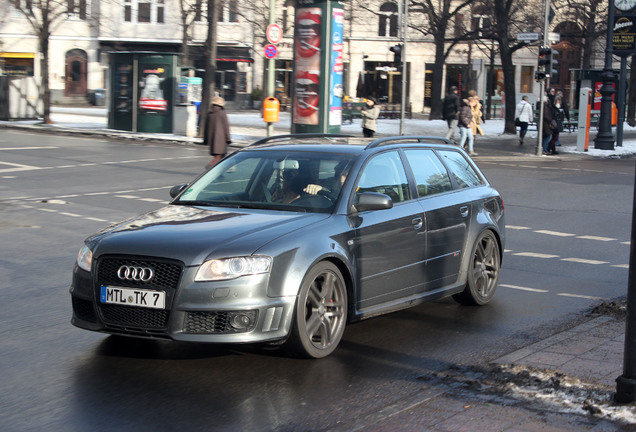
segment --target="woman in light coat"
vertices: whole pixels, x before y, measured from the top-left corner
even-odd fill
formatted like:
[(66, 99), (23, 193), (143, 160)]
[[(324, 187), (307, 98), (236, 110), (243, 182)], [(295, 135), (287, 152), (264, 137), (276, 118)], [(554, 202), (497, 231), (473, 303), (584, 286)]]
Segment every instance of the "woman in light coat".
[(516, 108), (515, 119), (519, 121), (519, 134), (520, 138), (519, 141), (520, 145), (523, 145), (523, 141), (528, 129), (528, 124), (532, 122), (534, 118), (534, 114), (532, 105), (528, 101), (528, 97), (524, 95)]

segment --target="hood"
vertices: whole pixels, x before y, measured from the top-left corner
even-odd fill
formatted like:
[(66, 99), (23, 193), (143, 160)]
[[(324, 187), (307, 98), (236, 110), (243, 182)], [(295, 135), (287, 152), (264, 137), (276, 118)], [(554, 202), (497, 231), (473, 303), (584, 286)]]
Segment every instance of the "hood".
[(223, 256), (250, 255), (268, 243), (286, 234), (330, 216), (325, 214), (319, 214), (247, 209), (233, 210), (221, 208), (206, 208), (175, 205), (171, 205), (147, 213), (110, 227), (88, 238), (87, 242), (91, 245), (95, 257), (107, 254), (121, 254), (140, 255), (181, 260), (186, 266), (199, 265), (210, 255)]

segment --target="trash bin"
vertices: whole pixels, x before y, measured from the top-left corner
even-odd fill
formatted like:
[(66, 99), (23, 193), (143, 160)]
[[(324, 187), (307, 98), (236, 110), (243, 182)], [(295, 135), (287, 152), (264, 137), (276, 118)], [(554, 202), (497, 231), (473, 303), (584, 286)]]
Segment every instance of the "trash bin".
[(97, 106), (105, 106), (105, 90), (103, 89), (96, 89), (94, 92), (94, 105)]

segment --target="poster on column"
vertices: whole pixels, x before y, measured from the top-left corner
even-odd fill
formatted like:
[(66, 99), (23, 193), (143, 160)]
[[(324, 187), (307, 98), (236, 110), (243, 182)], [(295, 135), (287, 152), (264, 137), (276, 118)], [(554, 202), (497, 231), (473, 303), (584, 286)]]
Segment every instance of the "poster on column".
[(331, 63), (331, 76), (329, 125), (342, 125), (342, 99), (344, 95), (343, 84), (343, 33), (344, 9), (335, 9), (331, 12), (333, 13)]
[(296, 20), (295, 61), (296, 76), (294, 106), (295, 113), (294, 122), (298, 124), (313, 125), (318, 125), (319, 121), (320, 87), (320, 56), (322, 13), (321, 8), (305, 8), (298, 11)]
[(166, 72), (170, 67), (166, 65), (157, 66), (156, 64), (146, 65), (142, 64), (140, 77), (139, 88), (140, 95), (138, 104), (142, 114), (150, 114), (167, 115), (168, 102), (164, 93), (166, 82)]

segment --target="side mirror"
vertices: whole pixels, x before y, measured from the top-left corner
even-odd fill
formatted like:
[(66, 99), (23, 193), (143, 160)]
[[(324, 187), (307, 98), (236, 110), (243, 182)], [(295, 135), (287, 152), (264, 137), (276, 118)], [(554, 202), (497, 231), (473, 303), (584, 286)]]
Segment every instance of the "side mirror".
[(182, 185), (177, 185), (173, 186), (170, 190), (170, 195), (173, 199), (174, 198), (180, 194), (184, 189), (188, 187), (188, 184), (180, 184)]
[(370, 210), (378, 210), (389, 209), (393, 207), (393, 201), (388, 195), (380, 193), (374, 192), (363, 192), (362, 194), (358, 195), (353, 205), (355, 209), (359, 212)]

